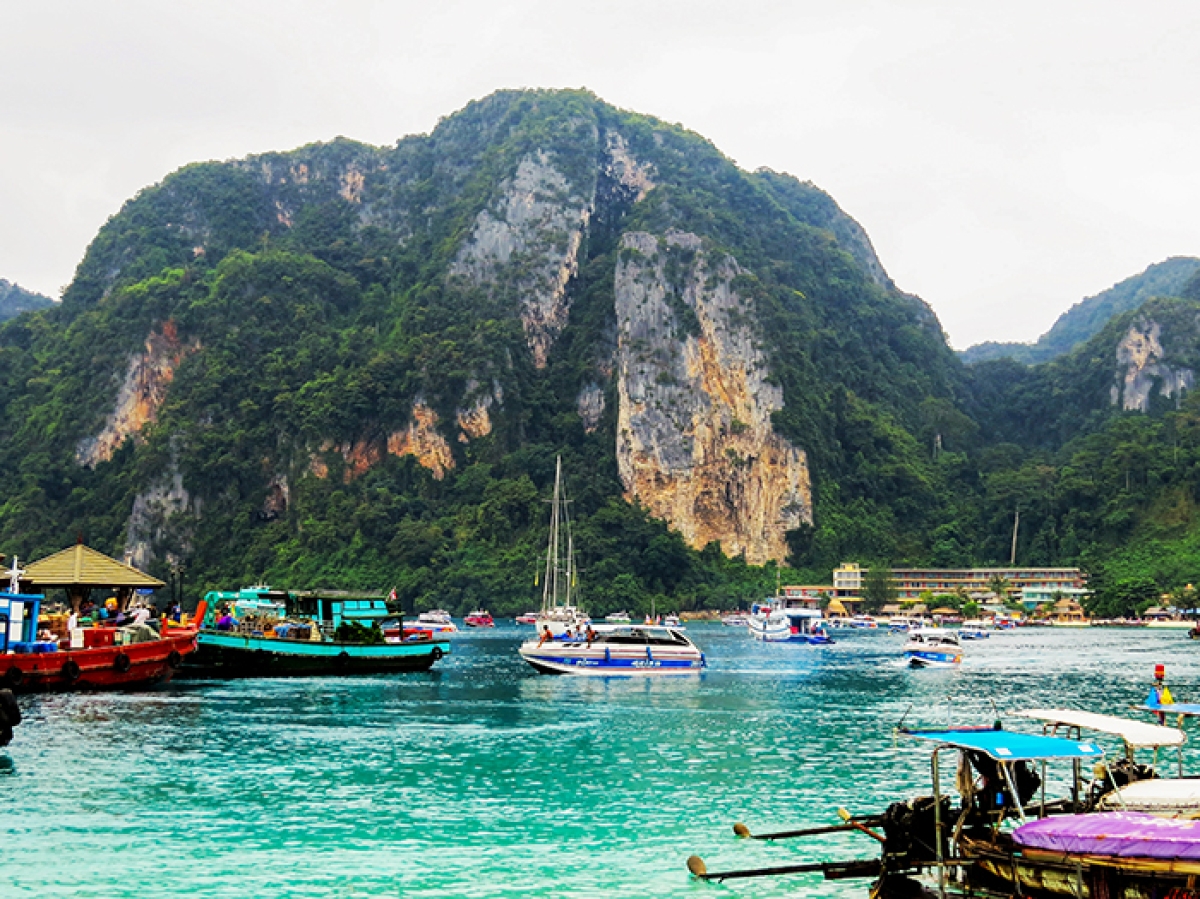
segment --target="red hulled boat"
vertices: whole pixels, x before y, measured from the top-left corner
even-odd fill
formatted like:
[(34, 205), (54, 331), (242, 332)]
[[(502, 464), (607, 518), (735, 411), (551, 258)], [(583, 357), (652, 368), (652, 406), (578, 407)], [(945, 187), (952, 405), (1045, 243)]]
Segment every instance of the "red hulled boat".
[[(100, 626), (81, 628), (47, 639), (38, 630), (43, 593), (21, 592), (21, 581), (41, 586), (46, 578), (33, 576), (31, 571), (56, 556), (30, 566), (31, 572), (20, 571), (15, 558), (9, 573), (9, 588), (0, 592), (0, 686), (22, 693), (80, 690), (131, 689), (150, 686), (169, 679), (184, 657), (196, 649), (197, 627), (173, 625), (164, 619), (158, 629), (145, 624), (124, 627)], [(96, 568), (97, 558), (129, 572), (110, 572), (110, 576), (140, 577), (157, 584), (146, 575), (80, 545), (63, 553), (79, 556), (73, 570), (77, 578)], [(201, 609), (194, 620), (203, 620)]]

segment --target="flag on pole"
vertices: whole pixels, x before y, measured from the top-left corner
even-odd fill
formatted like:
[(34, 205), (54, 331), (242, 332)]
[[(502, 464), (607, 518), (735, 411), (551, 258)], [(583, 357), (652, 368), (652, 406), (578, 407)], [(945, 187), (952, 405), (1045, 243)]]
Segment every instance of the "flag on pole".
[(397, 592), (395, 587), (393, 587), (389, 595), (389, 601), (394, 602), (397, 600)]

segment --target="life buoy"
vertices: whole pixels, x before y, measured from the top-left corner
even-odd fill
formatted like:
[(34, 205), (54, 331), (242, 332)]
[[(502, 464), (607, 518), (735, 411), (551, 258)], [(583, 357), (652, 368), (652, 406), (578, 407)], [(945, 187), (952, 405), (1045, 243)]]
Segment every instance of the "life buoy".
[(9, 667), (4, 677), (4, 681), (6, 685), (12, 688), (19, 687), (24, 679), (24, 672), (18, 667), (14, 665)]
[(440, 646), (434, 646), (431, 652), (432, 657), (435, 662), (443, 658), (444, 654)]
[(167, 657), (167, 665), (172, 669), (177, 669), (181, 663), (182, 655), (176, 650), (172, 650)]
[(62, 664), (61, 672), (62, 676), (69, 682), (75, 682), (81, 676), (81, 670), (79, 664), (72, 659), (69, 659)]
[(22, 717), (20, 708), (12, 691), (3, 688), (0, 692), (0, 708), (4, 713), (8, 720), (9, 725), (14, 727), (20, 724)]
[(120, 673), (125, 673), (129, 671), (131, 667), (131, 661), (128, 655), (124, 652), (120, 652), (114, 657), (113, 668)]

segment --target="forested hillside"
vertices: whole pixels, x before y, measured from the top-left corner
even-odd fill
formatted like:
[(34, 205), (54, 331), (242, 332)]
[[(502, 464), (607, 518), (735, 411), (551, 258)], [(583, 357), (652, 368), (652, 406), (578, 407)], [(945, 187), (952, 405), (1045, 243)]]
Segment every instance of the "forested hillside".
[[(1161, 304), (1156, 361), (1130, 381), (1130, 327), (1151, 335), (1149, 320), (1117, 319), (1083, 347), (1046, 367), (997, 362), (965, 368), (950, 349), (930, 308), (893, 285), (863, 229), (815, 186), (772, 171), (742, 172), (702, 137), (574, 91), (496, 93), (443, 120), (433, 132), (380, 149), (343, 139), (240, 161), (189, 165), (131, 199), (95, 237), (60, 306), (0, 326), (0, 464), (10, 477), (0, 516), (0, 550), (29, 559), (61, 548), (76, 537), (164, 576), (181, 567), (192, 592), (261, 580), (288, 587), (396, 588), (407, 608), (486, 606), (503, 615), (534, 605), (556, 454), (563, 457), (580, 569), (580, 598), (591, 611), (732, 607), (774, 589), (776, 564), (790, 564), (785, 580), (823, 583), (842, 560), (959, 565), (1007, 561), (1014, 509), (1022, 509), (1021, 563), (1092, 564), (1111, 584), (1142, 576), (1169, 588), (1192, 576), (1193, 499), (1185, 431), (1193, 338), (1188, 301)], [(1136, 557), (1154, 539), (1175, 547)]]
[(1027, 364), (1037, 364), (1065, 354), (1100, 331), (1112, 317), (1136, 308), (1150, 298), (1161, 296), (1182, 296), (1185, 284), (1200, 271), (1200, 260), (1192, 257), (1174, 257), (1148, 267), (1144, 272), (1126, 279), (1111, 288), (1077, 303), (1059, 317), (1055, 324), (1033, 344), (986, 342), (971, 347), (959, 354), (964, 362), (971, 363), (1008, 358)]
[(49, 298), (37, 293), (26, 290), (18, 285), (0, 278), (0, 321), (8, 320), (24, 312), (47, 308), (53, 305), (53, 301)]

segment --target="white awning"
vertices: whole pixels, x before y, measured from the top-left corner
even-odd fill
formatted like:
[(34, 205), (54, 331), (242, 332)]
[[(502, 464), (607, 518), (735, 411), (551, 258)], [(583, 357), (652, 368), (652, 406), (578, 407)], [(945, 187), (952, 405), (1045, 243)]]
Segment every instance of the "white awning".
[(1185, 734), (1179, 729), (1129, 720), (1123, 718), (1070, 709), (1032, 709), (1014, 713), (1018, 716), (1042, 721), (1048, 724), (1084, 728), (1120, 737), (1130, 748), (1149, 748), (1183, 745)]
[(1100, 804), (1102, 809), (1110, 811), (1135, 811), (1165, 817), (1200, 818), (1200, 780), (1190, 778), (1180, 779), (1164, 778), (1137, 781), (1103, 797)]

